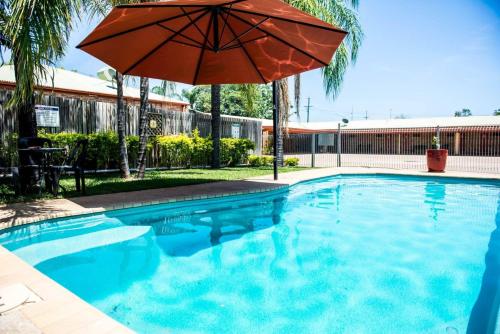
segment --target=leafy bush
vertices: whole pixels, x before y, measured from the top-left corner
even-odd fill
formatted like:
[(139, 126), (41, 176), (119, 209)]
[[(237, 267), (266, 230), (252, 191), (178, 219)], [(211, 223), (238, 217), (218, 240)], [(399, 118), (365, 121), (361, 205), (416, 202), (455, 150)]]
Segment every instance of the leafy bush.
[(294, 167), (298, 166), (299, 162), (299, 158), (295, 158), (292, 157), (284, 159), (284, 164), (285, 166)]
[[(211, 140), (200, 136), (196, 129), (190, 137), (184, 134), (178, 135), (150, 137), (147, 146), (150, 161), (157, 167), (175, 167), (208, 166), (211, 160), (212, 146)], [(89, 141), (87, 154), (86, 169), (113, 169), (119, 167), (119, 146), (117, 133), (111, 132), (94, 133), (89, 135), (72, 133), (61, 133), (53, 134), (40, 131), (38, 136), (50, 139), (55, 147), (66, 147), (70, 150), (78, 140), (87, 138)], [(233, 166), (247, 162), (249, 151), (255, 148), (254, 143), (247, 139), (222, 138), (221, 143), (221, 161), (223, 165)], [(12, 143), (8, 142), (0, 144), (0, 164), (16, 165), (17, 151), (17, 137), (13, 136)], [(130, 166), (135, 167), (138, 156), (139, 136), (128, 136), (126, 139)], [(56, 153), (53, 158), (62, 161), (63, 153)]]
[(17, 165), (17, 144), (18, 138), (17, 134), (13, 133), (14, 134), (8, 134), (4, 141), (0, 146), (0, 167), (8, 167)]
[(273, 164), (274, 160), (274, 157), (272, 156), (271, 156), (266, 155), (262, 156), (263, 161), (262, 165), (264, 166), (268, 166)]
[(272, 156), (262, 156), (250, 155), (248, 158), (248, 162), (250, 166), (254, 167), (267, 166), (272, 165), (274, 161), (274, 157)]
[(192, 139), (182, 133), (181, 135), (167, 136), (156, 136), (156, 142), (159, 148), (160, 158), (160, 164), (169, 168), (174, 167), (190, 167), (190, 162), (191, 156), (193, 149), (193, 143)]
[(210, 138), (200, 137), (198, 129), (194, 129), (191, 139), (193, 144), (192, 146), (191, 161), (190, 166), (207, 166), (210, 164), (212, 148), (212, 142)]
[(248, 151), (255, 149), (255, 144), (248, 139), (226, 138), (221, 138), (221, 162), (223, 165), (234, 166), (241, 164), (246, 163), (248, 159)]
[(258, 167), (261, 166), (261, 157), (256, 155), (250, 155), (248, 158), (248, 162), (250, 166), (254, 167)]

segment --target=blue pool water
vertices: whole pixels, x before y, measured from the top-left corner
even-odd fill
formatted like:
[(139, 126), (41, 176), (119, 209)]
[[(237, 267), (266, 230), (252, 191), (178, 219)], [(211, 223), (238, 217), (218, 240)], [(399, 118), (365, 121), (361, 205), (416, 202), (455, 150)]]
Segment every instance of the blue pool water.
[(47, 222), (9, 230), (0, 235), (0, 243), (38, 269), (112, 317), (141, 333), (265, 333), (467, 333), (481, 333), (487, 323), (494, 327), (498, 306), (498, 287), (500, 280), (500, 184), (493, 182), (384, 176), (337, 176), (299, 184), (284, 192), (144, 207)]

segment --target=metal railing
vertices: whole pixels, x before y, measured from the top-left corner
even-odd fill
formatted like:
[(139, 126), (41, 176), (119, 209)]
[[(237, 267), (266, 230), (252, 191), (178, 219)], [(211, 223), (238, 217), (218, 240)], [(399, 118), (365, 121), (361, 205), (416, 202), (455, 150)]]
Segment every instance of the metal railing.
[[(432, 147), (432, 139), (437, 133), (437, 127), (422, 128), (364, 129), (356, 130), (344, 129), (312, 134), (288, 134), (283, 137), (284, 157), (294, 157), (299, 158), (299, 165), (303, 166), (324, 167), (373, 167), (426, 170), (426, 150)], [(491, 173), (500, 173), (500, 126), (485, 126), (481, 127), (441, 127), (439, 133), (441, 148), (448, 150), (448, 158), (446, 170)], [(264, 152), (269, 151), (270, 139), (265, 140)]]

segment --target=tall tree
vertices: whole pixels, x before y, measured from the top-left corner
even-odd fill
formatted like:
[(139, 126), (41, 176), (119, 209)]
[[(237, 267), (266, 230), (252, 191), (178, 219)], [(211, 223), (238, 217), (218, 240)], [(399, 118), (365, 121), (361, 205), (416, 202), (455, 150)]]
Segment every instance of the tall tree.
[[(116, 70), (117, 94), (117, 131), (120, 151), (119, 164), (121, 177), (126, 178), (130, 177), (130, 172), (128, 160), (128, 156), (126, 138), (126, 111), (123, 98), (123, 75)], [(110, 11), (112, 7), (117, 5), (135, 3), (141, 1), (131, 0), (88, 0), (85, 2), (86, 8), (91, 17), (97, 16), (105, 16)], [(140, 110), (142, 110), (142, 105), (143, 101), (141, 98), (141, 105)]]
[(288, 79), (283, 79), (278, 81), (278, 93), (279, 113), (277, 139), (277, 152), (276, 156), (277, 160), (279, 166), (283, 166), (284, 160), (283, 141), (283, 137), (288, 134), (288, 125), (290, 105), (288, 92), (289, 92)]
[[(221, 114), (247, 117), (264, 118), (272, 118), (272, 103), (271, 99), (272, 93), (270, 85), (258, 84), (225, 84), (221, 86)], [(211, 90), (210, 86), (204, 85), (196, 86), (189, 90), (183, 90), (182, 95), (190, 102), (191, 106), (194, 110), (209, 113), (211, 112)]]
[(177, 94), (176, 87), (176, 83), (172, 81), (162, 80), (159, 86), (154, 86), (151, 90), (153, 93), (161, 95), (165, 97), (175, 98), (179, 98), (180, 100), (181, 96)]
[(137, 178), (142, 179), (144, 178), (146, 164), (147, 142), (147, 116), (148, 104), (149, 82), (148, 78), (140, 77), (140, 98), (139, 121), (139, 148), (138, 152), (137, 173)]
[(118, 71), (116, 72), (117, 92), (117, 129), (119, 145), (119, 152), (120, 158), (119, 160), (120, 174), (122, 178), (127, 178), (130, 176), (130, 172), (128, 162), (128, 155), (126, 141), (126, 114), (123, 97), (123, 75)]
[(35, 88), (38, 81), (46, 76), (46, 66), (58, 60), (64, 53), (72, 26), (74, 13), (78, 13), (81, 4), (80, 0), (0, 0), (0, 33), (2, 37), (3, 44), (11, 49), (11, 58), (14, 68), (16, 83), (16, 87), (9, 105), (17, 107), (19, 136), (37, 136), (35, 112), (34, 113)]
[(472, 115), (471, 110), (467, 108), (463, 108), (462, 110), (458, 111), (457, 110), (454, 114), (455, 117), (467, 117)]
[(221, 124), (220, 107), (220, 99), (221, 85), (211, 85), (211, 107), (212, 105), (211, 114), (211, 132), (213, 148), (212, 153), (212, 157), (211, 168), (220, 168), (220, 140), (221, 136), (220, 131)]
[[(141, 179), (145, 178), (144, 177), (146, 165), (147, 141), (147, 112), (149, 105), (149, 79), (145, 77), (140, 77), (140, 97), (139, 120), (139, 145), (137, 167), (137, 178)], [(145, 2), (144, 0), (140, 0), (139, 2)]]
[(296, 113), (298, 119), (300, 120), (300, 113), (301, 93), (301, 76), (302, 75), (298, 74), (294, 76), (294, 93), (295, 111), (295, 115)]
[[(363, 33), (358, 18), (357, 10), (360, 0), (284, 0), (289, 4), (322, 20), (337, 26), (345, 30), (349, 33), (344, 39), (338, 48), (330, 64), (322, 69), (323, 83), (326, 95), (333, 99), (335, 99), (340, 91), (345, 73), (350, 63), (355, 63), (363, 37)], [(297, 107), (300, 102), (300, 74), (295, 77), (295, 103)], [(287, 120), (290, 115), (289, 103), (280, 106), (280, 112)], [(279, 94), (288, 96), (288, 91), (281, 90)], [(300, 106), (295, 111), (300, 118)], [(278, 152), (278, 156), (282, 156), (283, 152)], [(283, 102), (289, 98), (282, 98)], [(283, 132), (281, 128), (277, 131)], [(284, 87), (281, 83), (279, 86)]]

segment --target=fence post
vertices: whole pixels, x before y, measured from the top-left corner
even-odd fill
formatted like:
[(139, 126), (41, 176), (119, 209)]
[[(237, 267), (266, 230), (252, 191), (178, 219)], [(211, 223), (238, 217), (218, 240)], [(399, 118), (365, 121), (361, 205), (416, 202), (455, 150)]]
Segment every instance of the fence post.
[(311, 167), (314, 168), (315, 166), (315, 162), (316, 144), (316, 134), (313, 133), (312, 135), (311, 146)]
[(341, 167), (341, 125), (339, 122), (338, 126), (337, 141), (337, 167)]

